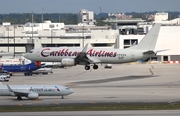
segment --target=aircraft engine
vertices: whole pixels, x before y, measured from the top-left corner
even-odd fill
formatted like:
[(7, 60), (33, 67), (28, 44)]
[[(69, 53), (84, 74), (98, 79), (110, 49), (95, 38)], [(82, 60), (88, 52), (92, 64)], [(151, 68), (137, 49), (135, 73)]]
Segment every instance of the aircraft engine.
[(61, 64), (64, 66), (75, 66), (75, 59), (68, 58), (64, 58), (63, 60), (62, 58)]
[(39, 97), (38, 93), (29, 93), (27, 97), (29, 99), (37, 99)]

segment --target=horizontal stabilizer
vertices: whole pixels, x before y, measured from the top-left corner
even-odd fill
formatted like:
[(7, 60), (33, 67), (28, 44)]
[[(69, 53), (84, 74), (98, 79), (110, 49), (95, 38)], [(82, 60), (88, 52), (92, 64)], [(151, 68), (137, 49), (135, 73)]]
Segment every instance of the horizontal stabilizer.
[(144, 54), (155, 54), (155, 52), (151, 50), (144, 52), (142, 53)]
[(156, 53), (162, 52), (170, 50), (171, 49), (166, 49), (162, 50), (157, 50)]

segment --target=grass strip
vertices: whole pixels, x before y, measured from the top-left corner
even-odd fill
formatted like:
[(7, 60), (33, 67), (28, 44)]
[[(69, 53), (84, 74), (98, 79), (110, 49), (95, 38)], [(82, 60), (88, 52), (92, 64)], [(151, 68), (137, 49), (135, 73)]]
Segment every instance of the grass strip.
[(46, 111), (98, 111), (115, 110), (173, 110), (180, 109), (180, 104), (102, 104), (89, 104), (87, 105), (63, 105), (45, 106), (0, 106), (0, 112), (29, 112)]

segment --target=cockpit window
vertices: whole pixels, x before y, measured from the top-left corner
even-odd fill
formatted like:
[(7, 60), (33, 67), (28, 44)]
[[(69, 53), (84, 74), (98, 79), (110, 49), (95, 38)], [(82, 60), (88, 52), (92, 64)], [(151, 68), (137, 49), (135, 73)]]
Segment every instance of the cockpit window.
[(65, 88), (68, 90), (69, 90), (69, 88)]
[(31, 53), (33, 53), (33, 51), (28, 52)]

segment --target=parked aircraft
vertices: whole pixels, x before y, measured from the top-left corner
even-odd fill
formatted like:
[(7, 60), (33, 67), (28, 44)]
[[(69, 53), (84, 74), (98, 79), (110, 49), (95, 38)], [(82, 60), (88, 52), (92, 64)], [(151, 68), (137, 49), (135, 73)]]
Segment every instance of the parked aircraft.
[(142, 39), (138, 45), (133, 45), (133, 46), (129, 48), (123, 49), (95, 48), (88, 48), (88, 43), (84, 48), (68, 47), (50, 47), (34, 49), (32, 50), (28, 53), (24, 54), (24, 57), (33, 61), (52, 62), (61, 62), (62, 65), (66, 66), (85, 65), (85, 69), (88, 70), (90, 69), (90, 65), (93, 65), (93, 69), (98, 69), (98, 65), (96, 65), (100, 63), (109, 64), (118, 64), (122, 63), (131, 62), (139, 60), (143, 60), (148, 58), (153, 57), (157, 54), (158, 51), (154, 51), (158, 36), (161, 25), (162, 24), (155, 24), (146, 36)]
[(18, 101), (19, 100), (22, 100), (22, 97), (25, 97), (29, 99), (36, 99), (40, 97), (38, 96), (61, 96), (62, 100), (63, 99), (65, 95), (66, 96), (73, 93), (73, 92), (74, 91), (69, 88), (65, 86), (57, 85), (3, 85), (4, 84), (0, 83), (0, 96), (17, 96)]
[(40, 68), (41, 68), (41, 62), (34, 62), (24, 65), (1, 65), (0, 68), (2, 70), (4, 70), (10, 73), (11, 77), (13, 73), (22, 73), (23, 72), (25, 76), (29, 76), (32, 75), (32, 71), (36, 70)]

